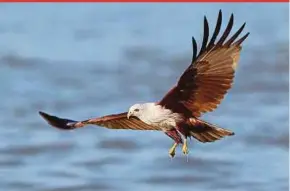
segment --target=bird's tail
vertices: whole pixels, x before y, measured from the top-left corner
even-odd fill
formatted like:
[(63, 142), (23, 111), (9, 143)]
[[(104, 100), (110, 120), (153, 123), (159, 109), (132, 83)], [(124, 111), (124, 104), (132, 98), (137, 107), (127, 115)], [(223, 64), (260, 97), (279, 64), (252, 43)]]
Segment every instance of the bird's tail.
[(191, 119), (190, 118), (189, 123), (193, 124), (190, 126), (190, 130), (189, 132), (190, 136), (194, 137), (195, 138), (201, 142), (213, 142), (222, 138), (226, 136), (230, 136), (234, 135), (234, 132), (231, 131), (217, 126), (204, 121), (199, 119)]

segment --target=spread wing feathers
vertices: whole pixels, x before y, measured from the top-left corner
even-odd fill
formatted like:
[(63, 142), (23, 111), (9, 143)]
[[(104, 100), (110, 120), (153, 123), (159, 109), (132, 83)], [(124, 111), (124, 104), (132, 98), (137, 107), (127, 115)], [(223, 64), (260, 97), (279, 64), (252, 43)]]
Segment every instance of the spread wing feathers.
[(142, 130), (161, 130), (156, 127), (155, 127), (148, 125), (140, 120), (136, 118), (133, 118), (127, 119), (127, 112), (123, 113), (105, 116), (98, 118), (94, 118), (82, 121), (73, 121), (75, 120), (61, 118), (54, 116), (48, 114), (43, 112), (39, 112), (40, 115), (51, 125), (57, 128), (65, 130), (69, 130), (77, 128), (83, 127), (90, 124), (105, 127), (111, 129), (121, 129)]
[(194, 38), (192, 38), (193, 55), (191, 64), (185, 71), (180, 78), (177, 85), (158, 103), (172, 110), (177, 110), (178, 104), (181, 104), (189, 110), (193, 116), (198, 117), (205, 112), (213, 111), (220, 103), (224, 96), (231, 87), (233, 80), (236, 66), (239, 60), (242, 42), (248, 37), (249, 33), (237, 40), (238, 37), (245, 27), (245, 23), (227, 40), (234, 23), (234, 16), (232, 14), (224, 32), (218, 40), (217, 39), (218, 34), (219, 34), (222, 22), (222, 12), (220, 11), (218, 15), (217, 23), (213, 34), (209, 42), (209, 28), (206, 16), (204, 19), (204, 35), (201, 48), (197, 55), (197, 44)]

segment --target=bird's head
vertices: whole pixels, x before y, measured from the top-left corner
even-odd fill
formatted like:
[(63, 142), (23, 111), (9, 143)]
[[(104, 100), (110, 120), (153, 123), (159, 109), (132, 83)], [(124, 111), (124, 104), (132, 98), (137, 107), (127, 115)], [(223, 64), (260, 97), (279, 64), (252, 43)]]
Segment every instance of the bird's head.
[(143, 109), (143, 105), (141, 104), (136, 104), (132, 106), (129, 108), (128, 114), (127, 112), (127, 117), (128, 119), (133, 116), (138, 117), (140, 116)]

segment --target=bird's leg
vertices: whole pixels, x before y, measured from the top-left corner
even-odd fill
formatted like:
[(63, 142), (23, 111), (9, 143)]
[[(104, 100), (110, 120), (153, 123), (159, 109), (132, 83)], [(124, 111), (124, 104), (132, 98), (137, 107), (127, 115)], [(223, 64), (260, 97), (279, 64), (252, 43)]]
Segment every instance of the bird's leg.
[(174, 129), (171, 129), (167, 131), (165, 131), (165, 134), (174, 140), (174, 143), (172, 147), (171, 148), (170, 147), (169, 154), (172, 159), (175, 155), (175, 150), (178, 145), (178, 144), (182, 143), (182, 139), (180, 135), (179, 134), (176, 129), (172, 128)]
[(187, 138), (189, 134), (188, 129), (189, 128), (184, 128), (187, 126), (183, 127), (185, 126), (181, 124), (176, 127), (178, 131), (183, 139), (183, 143), (182, 150), (183, 154), (187, 155), (189, 152), (187, 145)]
[(183, 154), (187, 155), (189, 152), (187, 145), (187, 139), (185, 138), (183, 143), (182, 150)]
[(175, 152), (176, 148), (178, 145), (179, 144), (175, 142), (171, 148), (170, 147), (169, 153), (169, 155), (172, 159), (175, 155)]

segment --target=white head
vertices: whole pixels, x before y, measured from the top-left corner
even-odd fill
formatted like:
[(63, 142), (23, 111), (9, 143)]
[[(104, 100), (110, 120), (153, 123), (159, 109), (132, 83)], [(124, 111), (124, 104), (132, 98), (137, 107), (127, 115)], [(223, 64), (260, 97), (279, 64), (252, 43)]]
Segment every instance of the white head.
[(138, 118), (142, 121), (150, 125), (163, 126), (170, 126), (171, 129), (171, 127), (176, 125), (176, 121), (182, 119), (180, 115), (176, 113), (173, 113), (170, 109), (166, 109), (159, 105), (151, 102), (151, 103), (136, 104), (130, 107), (127, 116), (128, 120), (131, 116), (134, 116)]
[(177, 113), (173, 113), (170, 109), (166, 109), (162, 107), (162, 106), (155, 103), (144, 103), (142, 104), (136, 104), (130, 107), (129, 112), (128, 110), (127, 117), (128, 119), (132, 116), (136, 117), (142, 121), (150, 125), (163, 126), (170, 126), (170, 128), (176, 125), (176, 121), (182, 119), (180, 115)]
[(128, 113), (127, 112), (127, 117), (128, 119), (132, 116), (138, 117), (139, 118), (141, 114), (142, 116), (143, 111), (145, 108), (146, 107), (145, 104), (134, 104), (134, 105), (130, 107)]

